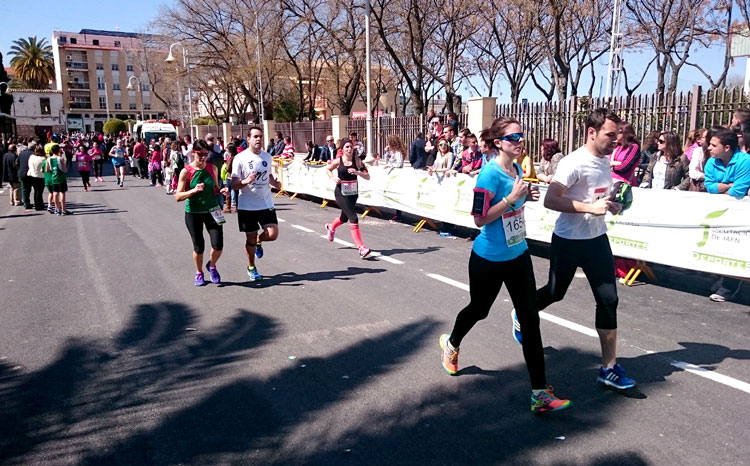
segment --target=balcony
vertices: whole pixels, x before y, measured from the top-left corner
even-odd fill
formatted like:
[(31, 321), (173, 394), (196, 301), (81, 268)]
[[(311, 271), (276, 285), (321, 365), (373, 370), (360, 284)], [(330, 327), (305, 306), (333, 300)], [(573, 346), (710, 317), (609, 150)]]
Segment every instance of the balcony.
[(68, 81), (68, 88), (71, 89), (76, 89), (89, 90), (90, 86), (90, 82), (78, 82)]
[(68, 69), (79, 70), (88, 70), (88, 64), (87, 62), (67, 61), (65, 62), (67, 70)]
[(69, 105), (70, 109), (90, 109), (92, 108), (91, 103), (92, 102), (69, 102)]

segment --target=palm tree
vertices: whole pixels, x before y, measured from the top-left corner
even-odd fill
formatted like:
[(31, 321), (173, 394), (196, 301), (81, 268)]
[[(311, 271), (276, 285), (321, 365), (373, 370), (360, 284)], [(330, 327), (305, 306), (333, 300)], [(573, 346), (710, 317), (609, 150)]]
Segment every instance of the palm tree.
[(27, 39), (22, 38), (14, 41), (10, 53), (11, 57), (10, 64), (16, 73), (18, 79), (24, 82), (32, 89), (48, 89), (49, 81), (53, 79), (55, 73), (52, 49), (51, 45), (47, 44), (45, 37), (40, 40), (35, 36)]

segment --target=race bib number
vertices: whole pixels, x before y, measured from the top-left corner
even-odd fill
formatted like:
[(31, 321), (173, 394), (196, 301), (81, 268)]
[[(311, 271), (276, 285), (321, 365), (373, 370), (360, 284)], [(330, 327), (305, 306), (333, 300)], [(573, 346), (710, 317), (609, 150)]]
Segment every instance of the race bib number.
[(604, 186), (606, 187), (601, 187), (593, 189), (593, 193), (591, 196), (592, 201), (590, 202), (594, 203), (603, 198), (608, 196), (609, 192), (609, 186)]
[(524, 211), (523, 205), (521, 208), (503, 214), (502, 219), (507, 246), (511, 247), (520, 243), (526, 238), (526, 233)]
[(220, 207), (217, 206), (209, 210), (209, 211), (217, 225), (222, 225), (226, 223), (226, 220)]
[(358, 195), (358, 181), (356, 180), (347, 181), (341, 180), (341, 191), (343, 195), (347, 196)]

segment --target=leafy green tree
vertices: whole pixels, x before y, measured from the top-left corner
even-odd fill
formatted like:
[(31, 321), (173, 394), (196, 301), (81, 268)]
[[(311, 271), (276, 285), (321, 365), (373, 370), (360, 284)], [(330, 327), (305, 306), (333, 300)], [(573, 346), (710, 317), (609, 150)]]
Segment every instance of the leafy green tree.
[(13, 42), (10, 53), (11, 58), (10, 64), (15, 71), (18, 78), (23, 81), (32, 89), (45, 89), (49, 87), (49, 83), (54, 77), (54, 63), (53, 59), (52, 48), (47, 42), (45, 38), (39, 39), (35, 36), (27, 39), (21, 38)]
[(122, 120), (115, 118), (113, 118), (104, 123), (103, 128), (104, 133), (112, 135), (127, 131), (127, 127), (126, 123)]

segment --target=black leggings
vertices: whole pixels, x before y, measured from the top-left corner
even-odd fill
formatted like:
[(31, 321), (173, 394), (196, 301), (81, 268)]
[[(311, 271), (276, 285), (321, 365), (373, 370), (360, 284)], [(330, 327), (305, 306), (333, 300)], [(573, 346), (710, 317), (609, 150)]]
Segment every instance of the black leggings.
[(486, 318), (503, 284), (505, 282), (523, 332), (522, 346), (524, 356), (530, 376), (532, 389), (546, 389), (544, 357), (540, 329), (540, 323), (535, 296), (536, 288), (531, 259), (528, 250), (513, 260), (501, 262), (490, 261), (481, 257), (472, 251), (469, 263), (470, 302), (457, 316), (449, 341), (455, 348), (459, 347), (463, 338), (478, 321)]
[(353, 224), (358, 224), (358, 220), (356, 212), (356, 202), (358, 198), (358, 195), (346, 196), (341, 193), (340, 185), (335, 188), (335, 199), (341, 209), (341, 213), (339, 218), (342, 223), (346, 223), (348, 221)]
[(163, 177), (162, 170), (160, 169), (153, 169), (151, 173), (151, 184), (154, 185), (158, 183), (159, 184), (163, 184)]
[(581, 266), (587, 278), (596, 301), (596, 309), (595, 326), (599, 329), (611, 330), (617, 328), (616, 312), (618, 303), (614, 260), (606, 233), (593, 239), (579, 240), (573, 240), (565, 239), (553, 234), (551, 244), (551, 254), (548, 284), (537, 291), (537, 303), (541, 311), (551, 304), (562, 300), (575, 275), (576, 269)]
[(88, 188), (89, 183), (90, 173), (89, 171), (81, 170), (83, 171), (79, 171), (83, 184), (84, 188)]
[(205, 247), (205, 243), (203, 235), (203, 224), (210, 235), (211, 246), (213, 250), (220, 251), (223, 249), (223, 230), (222, 226), (217, 224), (210, 213), (195, 213), (185, 212), (185, 222), (193, 243), (194, 252), (198, 254), (203, 254)]
[(94, 160), (94, 176), (98, 178), (102, 177), (103, 166), (103, 162), (100, 158), (100, 160)]

